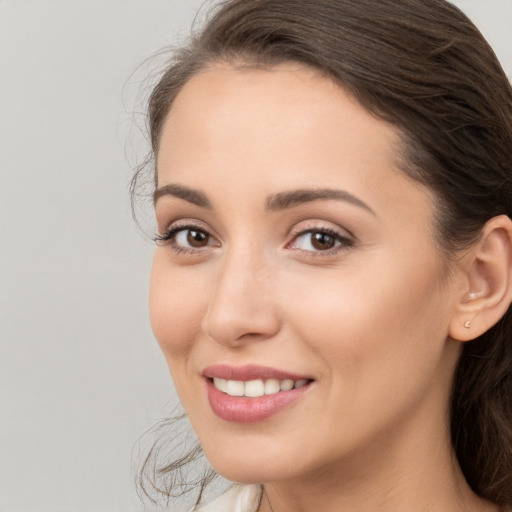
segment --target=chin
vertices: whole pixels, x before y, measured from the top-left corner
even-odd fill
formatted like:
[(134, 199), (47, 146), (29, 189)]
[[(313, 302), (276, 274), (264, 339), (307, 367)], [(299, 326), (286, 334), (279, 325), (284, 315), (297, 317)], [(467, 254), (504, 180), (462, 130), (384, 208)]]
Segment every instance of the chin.
[(245, 485), (262, 484), (278, 480), (282, 478), (282, 475), (278, 479), (275, 471), (272, 471), (272, 468), (262, 468), (256, 464), (248, 464), (238, 465), (235, 463), (221, 463), (219, 464), (211, 464), (215, 471), (224, 478), (232, 482)]
[(279, 451), (257, 449), (241, 451), (234, 448), (222, 448), (219, 443), (217, 448), (212, 450), (204, 449), (206, 457), (216, 472), (229, 481), (241, 484), (260, 484), (285, 479), (291, 476), (287, 473), (294, 464), (286, 463), (285, 457), (280, 456)]

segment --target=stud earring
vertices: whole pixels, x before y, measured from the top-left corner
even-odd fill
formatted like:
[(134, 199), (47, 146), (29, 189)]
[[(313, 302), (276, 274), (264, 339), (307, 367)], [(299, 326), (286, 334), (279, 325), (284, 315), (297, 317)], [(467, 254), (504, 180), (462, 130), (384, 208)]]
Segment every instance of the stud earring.
[(470, 329), (471, 327), (471, 320), (469, 320), (465, 322), (464, 326), (466, 329)]

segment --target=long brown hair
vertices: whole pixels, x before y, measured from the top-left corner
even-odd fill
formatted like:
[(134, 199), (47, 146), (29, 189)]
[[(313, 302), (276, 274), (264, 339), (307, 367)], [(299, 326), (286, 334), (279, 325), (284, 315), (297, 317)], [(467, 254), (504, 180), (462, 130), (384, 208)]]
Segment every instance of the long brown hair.
[[(478, 30), (460, 10), (443, 0), (229, 0), (219, 4), (204, 27), (187, 46), (178, 50), (151, 95), (149, 102), (149, 128), (153, 154), (157, 153), (163, 123), (177, 94), (190, 78), (212, 63), (223, 62), (266, 67), (289, 61), (297, 62), (314, 68), (338, 83), (372, 113), (396, 126), (403, 138), (402, 171), (434, 190), (438, 200), (437, 215), (438, 239), (447, 256), (475, 239), (486, 221), (499, 214), (512, 215), (512, 88), (493, 51)], [(451, 429), (453, 446), (466, 479), (477, 494), (501, 505), (512, 505), (512, 317), (510, 309), (497, 325), (474, 341), (465, 344), (456, 373), (451, 405)], [(178, 462), (167, 465), (165, 473), (174, 471), (183, 465)], [(133, 179), (134, 191), (141, 176), (141, 170)]]

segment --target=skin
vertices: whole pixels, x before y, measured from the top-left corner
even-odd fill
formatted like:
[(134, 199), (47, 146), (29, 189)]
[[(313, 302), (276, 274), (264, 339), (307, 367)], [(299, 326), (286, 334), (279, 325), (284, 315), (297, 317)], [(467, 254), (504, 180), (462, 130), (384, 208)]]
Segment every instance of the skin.
[[(207, 208), (163, 190), (155, 204), (158, 233), (181, 227), (183, 231), (155, 249), (150, 290), (150, 311), (153, 330), (165, 356), (185, 410), (213, 467), (228, 479), (243, 483), (265, 483), (260, 511), (470, 511), (497, 510), (473, 494), (461, 474), (450, 445), (447, 410), (452, 380), (461, 345), (448, 337), (468, 282), (463, 266), (447, 262), (435, 240), (434, 199), (430, 191), (397, 170), (399, 138), (396, 129), (371, 115), (337, 85), (308, 69), (290, 65), (261, 70), (218, 66), (194, 76), (178, 95), (164, 125), (157, 160), (158, 188), (177, 185), (203, 193), (211, 205)], [(271, 366), (315, 379), (300, 400), (264, 421), (242, 424), (222, 420), (213, 413), (206, 396), (203, 368), (215, 364)], [(342, 199), (318, 199), (271, 212), (265, 206), (270, 196), (299, 189), (333, 189), (346, 191), (366, 206)], [(331, 233), (334, 248), (321, 251), (311, 244), (311, 232)], [(187, 241), (188, 225), (207, 235), (205, 245), (192, 248)]]

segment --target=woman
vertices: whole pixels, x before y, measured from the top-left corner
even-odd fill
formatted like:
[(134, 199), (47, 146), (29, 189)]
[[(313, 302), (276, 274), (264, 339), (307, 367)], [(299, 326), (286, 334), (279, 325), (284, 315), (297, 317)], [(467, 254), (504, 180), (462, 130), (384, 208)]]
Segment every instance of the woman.
[(166, 358), (184, 409), (214, 470), (239, 485), (200, 511), (315, 511), (506, 511), (512, 503), (511, 301), (512, 297), (512, 90), (486, 40), (460, 11), (444, 0), (232, 0), (222, 4), (190, 45), (179, 51), (150, 96), (149, 117), (155, 169), (154, 200), (158, 232), (150, 289), (150, 313), (154, 332)]

